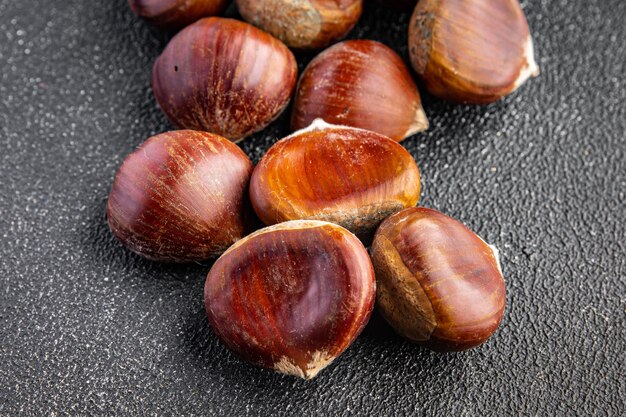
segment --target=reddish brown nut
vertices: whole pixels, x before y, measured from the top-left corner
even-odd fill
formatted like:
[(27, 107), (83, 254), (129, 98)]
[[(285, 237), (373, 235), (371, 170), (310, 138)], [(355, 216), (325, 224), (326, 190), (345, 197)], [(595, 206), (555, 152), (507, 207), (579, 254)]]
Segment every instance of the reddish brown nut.
[(126, 158), (115, 177), (108, 201), (107, 216), (111, 231), (121, 242), (133, 251), (152, 260), (179, 262), (201, 260), (218, 255), (246, 234), (253, 218), (247, 197), (247, 189), (253, 166), (248, 157), (232, 142), (213, 134), (186, 130), (164, 133), (150, 138)]
[(261, 130), (281, 114), (287, 105), (294, 89), (297, 77), (296, 59), (286, 46), (276, 39), (246, 23), (224, 18), (205, 18), (184, 29), (173, 38), (154, 65), (152, 83), (155, 96), (165, 114), (178, 127), (212, 132), (236, 141)]
[(431, 94), (450, 101), (480, 104), (493, 102), (513, 92), (530, 77), (538, 75), (539, 71), (533, 55), (533, 45), (525, 15), (517, 0), (420, 0), (413, 14), (409, 29), (409, 50), (412, 64)]
[(229, 0), (128, 0), (130, 7), (136, 15), (144, 19), (149, 23), (158, 27), (166, 29), (178, 29), (186, 26), (201, 18), (220, 14), (225, 9), (228, 4)]
[(321, 48), (345, 36), (356, 24), (362, 12), (363, 0), (236, 0), (237, 7), (243, 18), (250, 23), (270, 33), (280, 39), (292, 48), (301, 49), (310, 49)]
[(393, 215), (383, 222), (377, 232), (371, 249), (371, 253), (377, 281), (377, 306), (383, 316), (399, 334), (412, 341), (438, 351), (455, 351), (469, 349), (486, 341), (497, 329), (502, 319), (505, 306), (505, 284), (500, 268), (496, 249), (488, 244), (458, 221), (434, 210), (423, 208), (410, 208)]
[(374, 272), (366, 250), (356, 237), (338, 225), (317, 221), (291, 221), (262, 229), (236, 243), (217, 260), (207, 277), (204, 295), (207, 314), (211, 326), (222, 341), (239, 356), (255, 365), (306, 379), (312, 378), (345, 350), (354, 341), (368, 321), (374, 304), (375, 292)]
[(398, 141), (428, 128), (428, 121), (421, 104), (421, 99), (416, 85), (403, 61), (393, 50), (378, 42), (367, 40), (350, 40), (332, 46), (313, 59), (300, 78), (293, 109), (291, 124), (293, 130), (301, 129), (311, 124), (314, 119), (321, 118), (330, 123), (362, 128), (374, 131)]
[(414, 206), (418, 201), (420, 189), (420, 175), (414, 159), (401, 145), (386, 137), (370, 131), (326, 124), (317, 120), (310, 128), (295, 133), (272, 146), (254, 170), (250, 186), (251, 201), (257, 214), (265, 224), (273, 224), (289, 220), (308, 219), (329, 221), (341, 225), (367, 241), (384, 218), (406, 207)]

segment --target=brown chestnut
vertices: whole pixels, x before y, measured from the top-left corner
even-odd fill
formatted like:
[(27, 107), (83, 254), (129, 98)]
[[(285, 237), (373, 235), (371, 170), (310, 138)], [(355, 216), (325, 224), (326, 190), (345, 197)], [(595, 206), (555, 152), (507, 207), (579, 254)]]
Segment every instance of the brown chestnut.
[(371, 262), (366, 250), (356, 237), (340, 226), (321, 221), (291, 221), (262, 229), (237, 242), (218, 259), (207, 276), (204, 294), (206, 310), (209, 321), (216, 334), (237, 355), (255, 365), (306, 379), (312, 378), (345, 350), (356, 338), (369, 320), (375, 297), (375, 280)]
[(420, 207), (406, 209), (386, 219), (376, 233), (371, 252), (377, 280), (377, 306), (382, 315), (399, 334), (412, 341), (438, 351), (455, 351), (469, 349), (486, 341), (497, 329), (503, 317), (505, 305), (505, 285), (499, 263), (497, 250), (488, 244), (458, 221), (434, 210)]
[(386, 137), (371, 131), (327, 124), (318, 119), (310, 128), (297, 132), (273, 145), (259, 162), (252, 175), (250, 186), (251, 201), (258, 216), (266, 224), (273, 224), (289, 220), (308, 219), (329, 221), (341, 225), (367, 241), (384, 218), (406, 207), (414, 206), (418, 201), (420, 190), (420, 174), (414, 159), (401, 145)]
[(166, 29), (178, 29), (186, 26), (201, 18), (220, 14), (225, 9), (230, 0), (128, 0), (129, 5), (135, 14), (144, 19), (149, 23), (158, 27)]
[(421, 104), (421, 99), (416, 85), (408, 69), (400, 57), (391, 49), (381, 43), (369, 40), (351, 40), (339, 43), (327, 49), (312, 60), (300, 78), (295, 99), (291, 122), (293, 130), (301, 129), (311, 124), (314, 119), (321, 118), (330, 123), (362, 128), (374, 131), (398, 141), (428, 128), (428, 121)]
[(362, 12), (364, 0), (236, 0), (236, 4), (240, 13), (245, 20), (277, 37), (290, 47), (297, 49), (310, 49), (321, 48), (345, 36), (356, 24)]
[(235, 141), (261, 130), (281, 114), (287, 105), (293, 92), (297, 77), (297, 67), (295, 59), (290, 50), (278, 40), (264, 32), (246, 23), (231, 19), (219, 18), (207, 18), (198, 21), (181, 31), (172, 39), (154, 65), (152, 80), (154, 94), (161, 108), (173, 124), (181, 128), (209, 131)]
[(107, 217), (111, 231), (121, 242), (133, 251), (152, 260), (179, 262), (202, 260), (218, 255), (248, 232), (248, 226), (254, 218), (247, 200), (247, 189), (253, 166), (250, 160), (240, 148), (226, 139), (210, 133), (186, 130), (164, 133), (150, 138), (124, 160), (114, 180), (107, 205)]
[(432, 94), (444, 99), (456, 102), (483, 104), (495, 101), (513, 92), (530, 77), (538, 75), (539, 71), (534, 57), (532, 40), (524, 13), (517, 0), (420, 0), (412, 16), (409, 29), (409, 49), (412, 65)]

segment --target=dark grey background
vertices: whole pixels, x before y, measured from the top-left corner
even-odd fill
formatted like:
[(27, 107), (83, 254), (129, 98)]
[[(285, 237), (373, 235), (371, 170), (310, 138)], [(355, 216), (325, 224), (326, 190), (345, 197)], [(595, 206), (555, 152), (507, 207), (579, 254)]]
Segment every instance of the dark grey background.
[[(398, 339), (376, 315), (353, 346), (315, 380), (306, 382), (246, 366), (224, 349), (208, 327), (203, 311), (202, 288), (209, 265), (165, 266), (140, 259), (121, 247), (109, 233), (103, 213), (111, 181), (123, 158), (150, 135), (171, 128), (154, 103), (149, 84), (151, 65), (168, 38), (134, 18), (124, 0), (0, 0), (0, 415), (208, 415), (212, 416), (325, 415), (615, 415), (625, 414), (625, 326), (626, 122), (624, 77), (626, 1), (551, 0), (522, 2), (535, 38), (537, 58), (543, 73), (509, 98), (487, 107), (456, 106), (424, 96), (432, 129), (403, 142), (417, 160), (424, 179), (421, 203), (455, 216), (501, 249), (508, 293), (505, 318), (499, 331), (486, 345), (465, 353), (438, 355)], [(407, 16), (370, 5), (352, 36), (380, 39), (406, 57)], [(256, 161), (277, 138), (289, 133), (284, 116), (268, 130), (240, 144)]]

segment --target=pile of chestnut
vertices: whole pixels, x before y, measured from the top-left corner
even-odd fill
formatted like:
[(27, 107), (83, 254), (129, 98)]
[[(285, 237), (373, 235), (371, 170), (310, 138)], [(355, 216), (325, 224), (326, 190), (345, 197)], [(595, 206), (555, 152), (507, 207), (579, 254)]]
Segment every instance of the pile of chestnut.
[[(416, 207), (420, 193), (420, 174), (414, 159), (398, 142), (429, 127), (417, 87), (404, 61), (390, 48), (370, 39), (339, 42), (315, 56), (298, 80), (296, 59), (290, 49), (320, 49), (340, 39), (352, 29), (362, 12), (363, 0), (235, 0), (244, 21), (215, 17), (227, 7), (227, 0), (129, 0), (132, 10), (152, 24), (178, 30), (154, 65), (152, 79), (153, 92), (164, 114), (180, 129), (151, 137), (125, 159), (113, 182), (106, 213), (112, 233), (132, 251), (156, 261), (187, 262), (217, 258), (207, 276), (204, 294), (207, 316), (217, 336), (236, 354), (255, 365), (310, 379), (348, 348), (366, 325), (376, 302), (378, 311), (401, 336), (437, 351), (465, 350), (485, 342), (501, 323), (505, 306), (505, 286), (496, 250), (455, 219), (431, 209)], [(527, 21), (517, 0), (398, 0), (386, 3), (399, 8), (415, 8), (409, 26), (409, 48), (412, 65), (425, 87), (436, 97), (463, 103), (489, 103), (509, 94), (537, 72)], [(291, 122), (293, 134), (276, 142), (255, 166), (235, 142), (265, 128), (284, 111), (295, 92)]]

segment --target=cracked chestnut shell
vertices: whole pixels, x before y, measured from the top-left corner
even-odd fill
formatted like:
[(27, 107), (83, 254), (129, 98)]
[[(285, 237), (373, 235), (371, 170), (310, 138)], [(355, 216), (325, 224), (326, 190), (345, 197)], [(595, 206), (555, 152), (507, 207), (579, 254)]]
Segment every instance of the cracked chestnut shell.
[(297, 49), (311, 49), (322, 48), (343, 37), (354, 27), (361, 15), (363, 7), (363, 0), (236, 0), (236, 4), (240, 13), (245, 20), (277, 37), (290, 47)]
[(369, 40), (352, 40), (339, 43), (327, 49), (312, 60), (301, 76), (295, 97), (291, 123), (293, 131), (304, 128), (317, 118), (321, 118), (330, 123), (355, 127), (374, 131), (398, 141), (428, 128), (428, 121), (421, 104), (421, 99), (416, 85), (408, 69), (402, 60), (393, 50), (378, 42)]
[(250, 185), (251, 202), (259, 218), (267, 225), (289, 220), (306, 219), (329, 221), (341, 225), (354, 233), (365, 241), (370, 240), (376, 228), (384, 218), (406, 207), (414, 206), (418, 201), (420, 190), (420, 174), (414, 159), (403, 147), (393, 140), (374, 132), (342, 126), (329, 125), (319, 119), (310, 127), (281, 140), (272, 146), (258, 164), (253, 173)]
[(483, 104), (495, 101), (513, 92), (530, 77), (538, 75), (539, 71), (533, 55), (533, 45), (527, 22), (518, 0), (420, 0), (413, 13), (409, 28), (409, 52), (413, 67), (420, 76), (428, 90), (437, 97), (456, 102)]
[(178, 29), (186, 26), (201, 18), (217, 15), (224, 11), (230, 0), (128, 0), (129, 5), (135, 14), (142, 18), (152, 25), (165, 29)]
[(375, 282), (373, 269), (367, 251), (356, 237), (340, 226), (321, 221), (291, 221), (262, 229), (237, 242), (218, 259), (207, 276), (204, 293), (206, 310), (209, 321), (216, 334), (237, 355), (255, 365), (306, 379), (312, 378), (345, 350), (356, 338), (369, 320), (375, 297)]
[(422, 208), (408, 208), (386, 219), (376, 233), (371, 250), (372, 261), (376, 272), (377, 286), (377, 306), (382, 315), (399, 334), (412, 341), (438, 351), (457, 351), (472, 348), (486, 341), (497, 329), (503, 317), (505, 305), (505, 285), (499, 264), (497, 250), (489, 245), (458, 221), (432, 209)]
[(108, 223), (113, 234), (131, 250), (152, 260), (176, 262), (203, 260), (220, 254), (249, 231), (254, 218), (247, 197), (247, 189), (253, 166), (248, 157), (234, 144), (226, 139), (210, 133), (185, 130), (164, 133), (150, 138), (124, 160), (114, 180), (108, 201), (107, 210)]
[(161, 108), (172, 123), (181, 128), (208, 131), (235, 141), (261, 130), (274, 120), (287, 106), (295, 87), (297, 76), (297, 66), (294, 56), (288, 48), (274, 37), (246, 23), (231, 19), (219, 18), (205, 18), (185, 28), (172, 39), (153, 66), (152, 83), (154, 94)]

